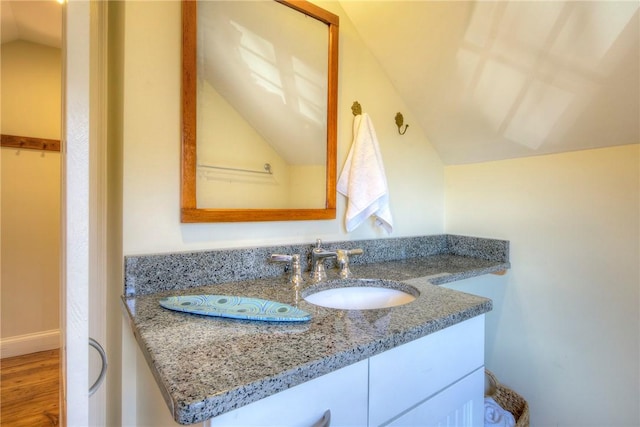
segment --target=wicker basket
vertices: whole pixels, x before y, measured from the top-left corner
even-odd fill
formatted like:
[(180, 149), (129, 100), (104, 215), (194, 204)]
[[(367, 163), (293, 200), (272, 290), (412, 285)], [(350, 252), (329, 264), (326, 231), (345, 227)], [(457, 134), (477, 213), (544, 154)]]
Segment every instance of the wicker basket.
[(492, 386), (491, 391), (487, 396), (492, 398), (504, 409), (510, 412), (514, 417), (516, 421), (516, 427), (529, 427), (529, 410), (527, 401), (517, 393), (509, 388), (499, 383), (497, 379), (493, 373), (485, 369), (485, 372)]

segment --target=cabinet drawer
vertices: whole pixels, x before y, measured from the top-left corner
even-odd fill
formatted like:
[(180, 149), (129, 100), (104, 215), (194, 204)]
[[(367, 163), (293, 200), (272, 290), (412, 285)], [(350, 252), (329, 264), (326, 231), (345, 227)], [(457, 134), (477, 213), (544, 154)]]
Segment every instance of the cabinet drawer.
[(369, 426), (378, 426), (390, 420), (396, 416), (439, 392), (463, 377), (484, 365), (484, 314), (380, 354), (369, 359), (369, 407), (370, 413)]
[(388, 427), (418, 426), (427, 427), (472, 427), (484, 425), (484, 369), (479, 369), (411, 410), (390, 423)]
[(270, 426), (277, 427), (295, 426), (308, 427), (320, 420), (327, 409), (331, 411), (331, 426), (364, 426), (367, 422), (367, 395), (368, 361), (364, 360), (260, 400), (213, 418), (206, 423), (206, 427), (246, 427), (255, 426), (266, 427)]

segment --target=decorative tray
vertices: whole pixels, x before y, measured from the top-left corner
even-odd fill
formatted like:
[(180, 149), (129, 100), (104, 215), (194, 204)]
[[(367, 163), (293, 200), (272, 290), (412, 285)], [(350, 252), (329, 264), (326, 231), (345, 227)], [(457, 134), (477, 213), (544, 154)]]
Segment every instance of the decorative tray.
[(187, 295), (166, 297), (160, 300), (159, 304), (163, 307), (171, 310), (196, 314), (219, 317), (249, 320), (291, 322), (301, 322), (310, 320), (310, 314), (293, 306), (273, 301), (255, 298), (221, 295)]

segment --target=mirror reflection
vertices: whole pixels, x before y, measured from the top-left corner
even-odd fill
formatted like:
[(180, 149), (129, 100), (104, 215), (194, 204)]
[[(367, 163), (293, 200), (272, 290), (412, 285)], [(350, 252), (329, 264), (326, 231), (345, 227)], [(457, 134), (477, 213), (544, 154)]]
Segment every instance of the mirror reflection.
[[(189, 7), (195, 9), (194, 62), (195, 122), (195, 141), (189, 146), (189, 99), (182, 100), (186, 126), (183, 137), (183, 222), (186, 211), (209, 215), (211, 221), (223, 220), (236, 210), (252, 210), (243, 214), (243, 220), (269, 220), (264, 216), (274, 216), (278, 219), (310, 219), (335, 218), (335, 96), (337, 85), (337, 16), (335, 25), (313, 16), (314, 9), (327, 13), (310, 4), (269, 1), (247, 2), (221, 2), (199, 1), (197, 7), (183, 3), (183, 30), (187, 50)], [(189, 179), (193, 171), (195, 207), (185, 197), (185, 180)], [(188, 75), (188, 61), (185, 55), (184, 71)], [(190, 94), (186, 87), (182, 97), (188, 98)]]

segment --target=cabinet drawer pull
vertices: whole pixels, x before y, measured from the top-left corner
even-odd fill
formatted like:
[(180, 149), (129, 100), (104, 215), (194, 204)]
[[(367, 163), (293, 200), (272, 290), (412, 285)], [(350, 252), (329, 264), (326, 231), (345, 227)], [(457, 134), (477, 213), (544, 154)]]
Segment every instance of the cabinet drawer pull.
[(331, 414), (330, 410), (328, 410), (323, 414), (322, 418), (312, 425), (311, 427), (328, 427), (330, 426)]

